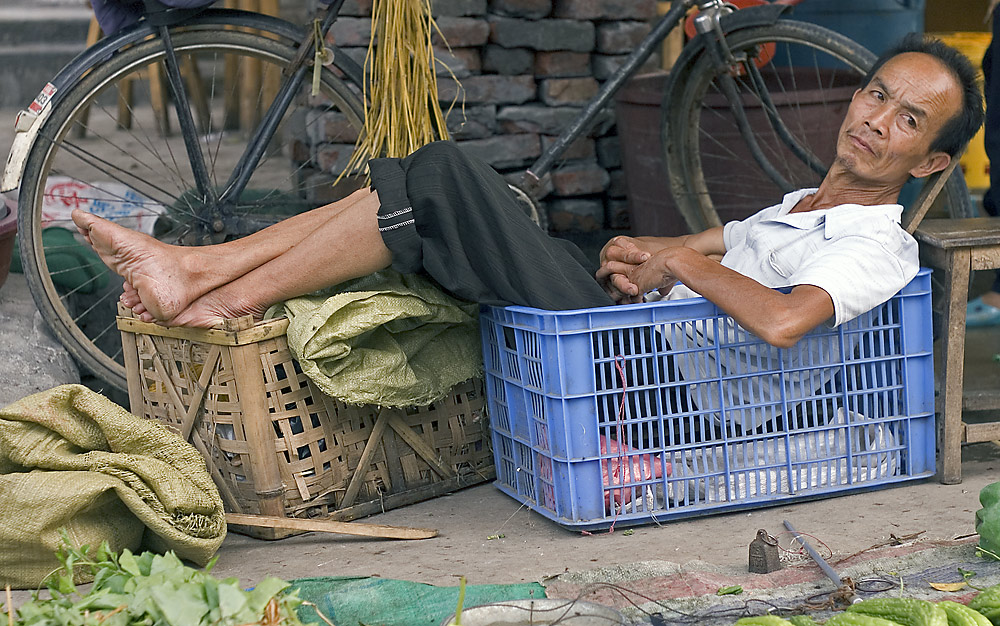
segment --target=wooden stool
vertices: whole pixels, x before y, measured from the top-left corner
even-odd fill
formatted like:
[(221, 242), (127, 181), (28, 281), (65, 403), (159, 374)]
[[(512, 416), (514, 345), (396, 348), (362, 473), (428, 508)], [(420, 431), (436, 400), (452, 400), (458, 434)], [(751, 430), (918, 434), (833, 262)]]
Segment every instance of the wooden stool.
[(970, 275), (973, 270), (987, 270), (1000, 268), (1000, 218), (971, 218), (967, 219), (938, 219), (924, 220), (913, 234), (920, 241), (923, 261), (945, 271), (944, 313), (942, 326), (944, 362), (943, 391), (939, 397), (938, 412), (943, 418), (941, 449), (943, 455), (941, 483), (956, 484), (961, 482), (961, 443), (983, 442), (1000, 439), (1000, 421), (967, 425), (962, 419), (963, 408), (984, 410), (1000, 408), (1000, 390), (967, 396), (963, 392), (966, 321), (966, 312)]

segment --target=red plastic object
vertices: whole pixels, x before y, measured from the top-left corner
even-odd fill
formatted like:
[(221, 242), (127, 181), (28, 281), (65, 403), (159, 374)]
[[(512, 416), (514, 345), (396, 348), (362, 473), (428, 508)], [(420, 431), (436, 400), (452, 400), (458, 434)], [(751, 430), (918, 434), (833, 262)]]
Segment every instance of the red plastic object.
[(15, 237), (17, 229), (17, 213), (16, 206), (10, 206), (11, 203), (4, 202), (0, 198), (0, 288), (5, 283), (10, 269)]

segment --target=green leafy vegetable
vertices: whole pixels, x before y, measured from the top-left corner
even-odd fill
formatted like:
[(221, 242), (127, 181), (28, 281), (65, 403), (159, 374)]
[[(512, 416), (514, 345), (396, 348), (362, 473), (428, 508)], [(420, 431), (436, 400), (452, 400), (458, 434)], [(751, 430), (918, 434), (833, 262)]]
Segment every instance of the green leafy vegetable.
[(983, 554), (995, 557), (1000, 554), (1000, 481), (986, 486), (981, 490), (979, 498), (983, 508), (976, 512), (975, 523), (975, 529), (980, 537), (978, 546)]
[(743, 593), (743, 589), (742, 586), (736, 585), (726, 586), (722, 587), (717, 590), (717, 595), (721, 596), (724, 595), (738, 595)]
[[(93, 550), (90, 546), (72, 547), (64, 532), (63, 547), (56, 554), (63, 566), (45, 581), (52, 598), (40, 598), (38, 592), (17, 611), (14, 626), (302, 626), (295, 609), (303, 603), (295, 593), (283, 594), (290, 584), (275, 578), (266, 578), (250, 591), (242, 591), (236, 578), (220, 580), (209, 574), (214, 561), (203, 571), (187, 567), (172, 552), (162, 555), (146, 552), (136, 555), (125, 549), (120, 555), (110, 552), (105, 543)], [(86, 593), (80, 592), (73, 583), (73, 573), (82, 568), (94, 575), (94, 583)]]

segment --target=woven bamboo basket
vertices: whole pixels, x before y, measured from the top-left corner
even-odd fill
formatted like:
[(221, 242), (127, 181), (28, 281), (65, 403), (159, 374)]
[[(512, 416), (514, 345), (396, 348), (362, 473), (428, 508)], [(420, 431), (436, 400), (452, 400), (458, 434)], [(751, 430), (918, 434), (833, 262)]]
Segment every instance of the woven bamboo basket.
[[(285, 336), (287, 319), (256, 323), (249, 317), (227, 321), (222, 329), (165, 328), (133, 318), (128, 310), (121, 307), (117, 326), (121, 330), (131, 412), (175, 429), (202, 453), (229, 512), (276, 517), (321, 518), (346, 521), (423, 500), (495, 478), (482, 382), (479, 378), (459, 384), (444, 399), (430, 406), (395, 409), (345, 404), (320, 392), (292, 359)], [(260, 538), (275, 539), (294, 533), (283, 530), (243, 527), (235, 529)]]

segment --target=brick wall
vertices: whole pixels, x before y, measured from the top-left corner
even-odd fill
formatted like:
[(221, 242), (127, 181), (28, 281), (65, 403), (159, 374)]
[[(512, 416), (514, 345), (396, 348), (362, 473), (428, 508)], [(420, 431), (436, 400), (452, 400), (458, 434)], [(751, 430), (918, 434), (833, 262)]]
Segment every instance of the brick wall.
[[(446, 109), (457, 95), (458, 99), (447, 120), (451, 136), (462, 148), (490, 163), (499, 171), (513, 178), (527, 167), (569, 122), (649, 30), (656, 13), (656, 0), (431, 0), (437, 24), (452, 50), (438, 46), (436, 54), (458, 80), (442, 68), (439, 72), (439, 98)], [(628, 228), (628, 219), (619, 143), (615, 130), (613, 111), (604, 111), (593, 131), (570, 146), (552, 173), (552, 191), (545, 200), (552, 230), (560, 233)], [(338, 45), (362, 62), (370, 33), (371, 0), (347, 0), (331, 33)], [(338, 160), (328, 145), (324, 165)], [(643, 70), (658, 66), (654, 57)]]

